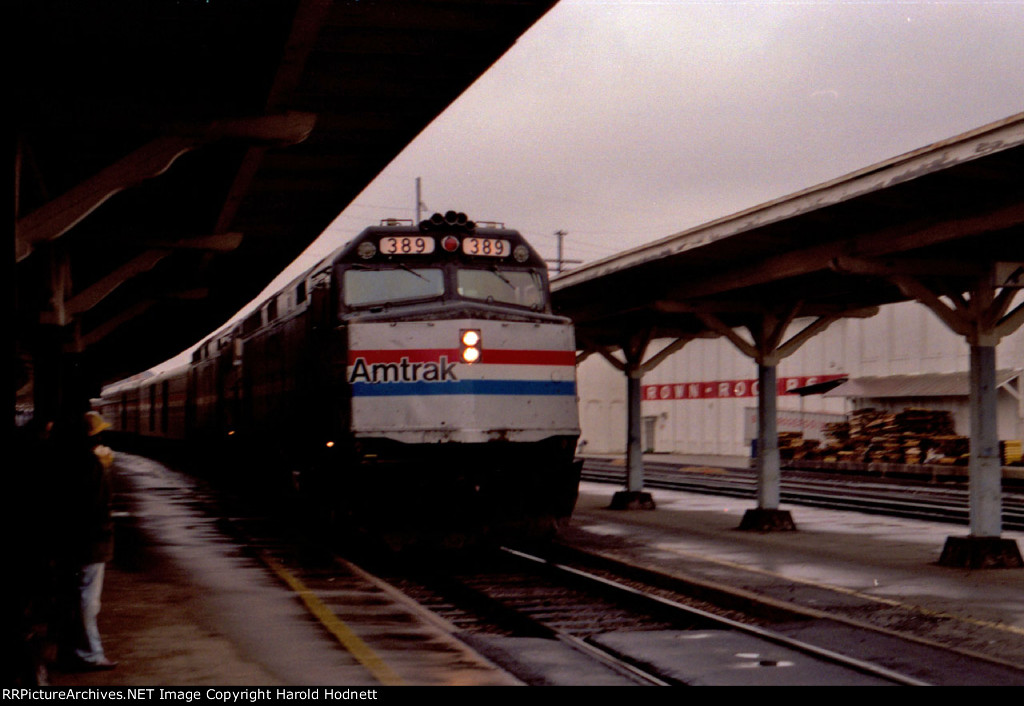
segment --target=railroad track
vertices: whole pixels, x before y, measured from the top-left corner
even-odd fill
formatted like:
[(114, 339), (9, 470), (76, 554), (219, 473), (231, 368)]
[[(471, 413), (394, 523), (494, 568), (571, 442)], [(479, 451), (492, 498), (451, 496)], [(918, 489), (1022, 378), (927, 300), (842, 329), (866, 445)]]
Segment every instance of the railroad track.
[(519, 550), (504, 547), (499, 554), (479, 557), (469, 565), (387, 575), (383, 579), (459, 628), (459, 637), (530, 684), (550, 684), (550, 674), (538, 676), (522, 666), (522, 650), (537, 649), (530, 639), (554, 640), (594, 663), (588, 670), (607, 670), (628, 683), (643, 685), (920, 685), (926, 683), (915, 676), (786, 636), (750, 622), (742, 622), (694, 605), (691, 598), (614, 574), (607, 565), (598, 572)]
[[(969, 523), (968, 490), (964, 487), (953, 487), (846, 476), (823, 476), (812, 472), (784, 470), (781, 483), (781, 499), (787, 503), (965, 525)], [(718, 469), (714, 472), (674, 464), (645, 462), (644, 481), (645, 487), (745, 498), (754, 498), (756, 494), (756, 474), (750, 469)], [(626, 470), (621, 464), (599, 459), (586, 459), (581, 479), (599, 483), (625, 484)], [(1008, 489), (1003, 495), (1003, 530), (1024, 531), (1024, 493)]]

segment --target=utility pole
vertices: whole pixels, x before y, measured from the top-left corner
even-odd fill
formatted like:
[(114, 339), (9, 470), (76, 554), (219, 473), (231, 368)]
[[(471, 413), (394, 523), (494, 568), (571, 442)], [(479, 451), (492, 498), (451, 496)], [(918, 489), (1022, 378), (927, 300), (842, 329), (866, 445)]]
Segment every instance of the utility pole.
[(417, 177), (415, 181), (416, 189), (416, 202), (415, 209), (416, 217), (415, 224), (419, 224), (421, 220), (422, 207), (423, 205), (421, 195), (421, 178)]
[(563, 230), (557, 230), (554, 234), (557, 238), (556, 274), (561, 274), (563, 271), (563, 265), (568, 264), (580, 264), (582, 260), (567, 260), (563, 258), (563, 239), (569, 234)]

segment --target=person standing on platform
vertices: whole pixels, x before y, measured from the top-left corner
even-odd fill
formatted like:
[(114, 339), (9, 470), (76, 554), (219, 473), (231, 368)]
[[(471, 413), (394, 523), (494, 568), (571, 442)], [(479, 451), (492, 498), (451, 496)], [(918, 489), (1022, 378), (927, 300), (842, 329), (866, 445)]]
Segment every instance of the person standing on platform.
[(59, 479), (58, 527), (59, 565), (62, 574), (64, 621), (58, 635), (58, 666), (70, 670), (105, 670), (114, 668), (117, 664), (106, 658), (97, 624), (106, 563), (113, 558), (113, 522), (111, 512), (112, 493), (110, 471), (113, 461), (113, 451), (100, 443), (100, 434), (110, 426), (97, 412), (88, 412), (82, 417), (71, 420), (55, 439), (55, 469)]

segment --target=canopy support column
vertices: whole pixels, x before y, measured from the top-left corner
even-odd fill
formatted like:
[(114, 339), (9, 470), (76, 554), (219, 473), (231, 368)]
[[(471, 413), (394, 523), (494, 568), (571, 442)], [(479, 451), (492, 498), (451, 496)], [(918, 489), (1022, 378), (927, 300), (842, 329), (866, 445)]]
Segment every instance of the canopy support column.
[(841, 257), (834, 262), (834, 267), (840, 271), (884, 277), (897, 286), (903, 294), (928, 307), (950, 330), (964, 338), (970, 347), (970, 437), (969, 492), (970, 534), (966, 537), (949, 537), (939, 560), (940, 565), (975, 568), (1024, 567), (1024, 561), (1015, 540), (1001, 537), (1001, 488), (1002, 476), (997, 427), (996, 348), (1000, 340), (1024, 325), (1024, 302), (1013, 304), (1024, 284), (1024, 262), (994, 262), (974, 272), (974, 282), (968, 286), (960, 285), (964, 264), (955, 263), (951, 272), (947, 263), (926, 261), (893, 263), (853, 257)]
[(753, 341), (748, 341), (714, 315), (706, 313), (698, 314), (707, 327), (727, 337), (742, 353), (755, 360), (758, 366), (758, 447), (756, 460), (758, 480), (757, 507), (746, 512), (738, 529), (762, 531), (796, 530), (790, 512), (779, 508), (781, 493), (781, 465), (778, 444), (777, 415), (777, 366), (780, 361), (793, 353), (808, 340), (825, 329), (840, 317), (836, 315), (818, 317), (785, 342), (784, 337), (799, 312), (802, 303), (798, 302), (787, 308), (781, 315), (768, 312), (755, 313), (746, 327)]
[(643, 475), (642, 416), (641, 403), (643, 370), (639, 366), (629, 365), (626, 370), (627, 388), (627, 474), (626, 491), (630, 494), (639, 494), (643, 489)]
[(977, 451), (971, 454), (969, 466), (971, 482), (969, 491), (971, 536), (980, 537), (998, 537), (1001, 532), (1001, 462), (997, 429), (996, 406), (995, 357), (996, 350), (994, 346), (971, 346), (970, 359), (970, 389), (971, 447)]
[(83, 347), (79, 321), (68, 308), (72, 285), (70, 261), (65, 250), (56, 243), (45, 243), (41, 247), (40, 259), (44, 258), (48, 269), (45, 288), (39, 296), (38, 320), (33, 324), (30, 342), (33, 367), (33, 416), (41, 432), (50, 423), (75, 416), (88, 410), (88, 398), (98, 391), (98, 385), (90, 378), (82, 351)]
[(896, 274), (889, 277), (905, 293), (927, 306), (952, 330), (965, 338), (970, 347), (970, 437), (969, 490), (970, 534), (965, 537), (949, 536), (939, 560), (940, 565), (975, 568), (1022, 568), (1024, 563), (1016, 540), (1001, 537), (1002, 472), (997, 423), (996, 347), (1001, 338), (1018, 329), (1024, 322), (1024, 303), (1013, 304), (1021, 285), (1020, 278), (1024, 263), (994, 263), (987, 273), (977, 279), (969, 291), (962, 293), (947, 285), (940, 291), (925, 283), (923, 279), (907, 274)]
[(651, 338), (651, 332), (647, 331), (634, 336), (621, 347), (626, 360), (622, 361), (617, 358), (606, 348), (599, 349), (600, 354), (615, 367), (625, 374), (627, 382), (627, 438), (626, 459), (627, 473), (625, 490), (614, 493), (610, 509), (656, 509), (651, 493), (644, 491), (643, 445), (642, 434), (642, 379), (644, 375), (688, 343), (693, 337), (680, 338), (671, 343), (644, 363), (644, 357)]
[(759, 478), (757, 496), (759, 509), (778, 510), (780, 501), (780, 456), (778, 442), (777, 413), (777, 366), (758, 364), (758, 373), (758, 474)]
[(1014, 539), (1001, 537), (1002, 479), (1002, 466), (997, 429), (997, 391), (995, 371), (995, 346), (972, 345), (970, 356), (970, 421), (969, 498), (969, 536), (948, 536), (939, 560), (940, 565), (956, 567), (981, 568), (1017, 568), (1024, 567), (1020, 550)]

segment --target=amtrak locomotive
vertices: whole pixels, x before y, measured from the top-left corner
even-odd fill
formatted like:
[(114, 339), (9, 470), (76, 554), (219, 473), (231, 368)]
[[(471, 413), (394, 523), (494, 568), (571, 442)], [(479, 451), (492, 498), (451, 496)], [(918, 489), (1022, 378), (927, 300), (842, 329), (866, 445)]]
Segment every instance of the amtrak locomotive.
[(551, 312), (546, 264), (517, 231), (495, 224), (474, 223), (460, 213), (449, 212), (418, 223), (391, 220), (370, 228), (260, 304), (250, 316), (202, 342), (185, 369), (105, 389), (100, 409), (120, 433), (156, 439), (186, 440), (225, 450), (238, 468), (286, 470), (298, 492), (338, 524), (379, 533), (400, 544), (531, 537), (548, 534), (572, 514), (580, 477), (574, 454), (579, 432), (575, 376), (575, 338), (570, 321)]

